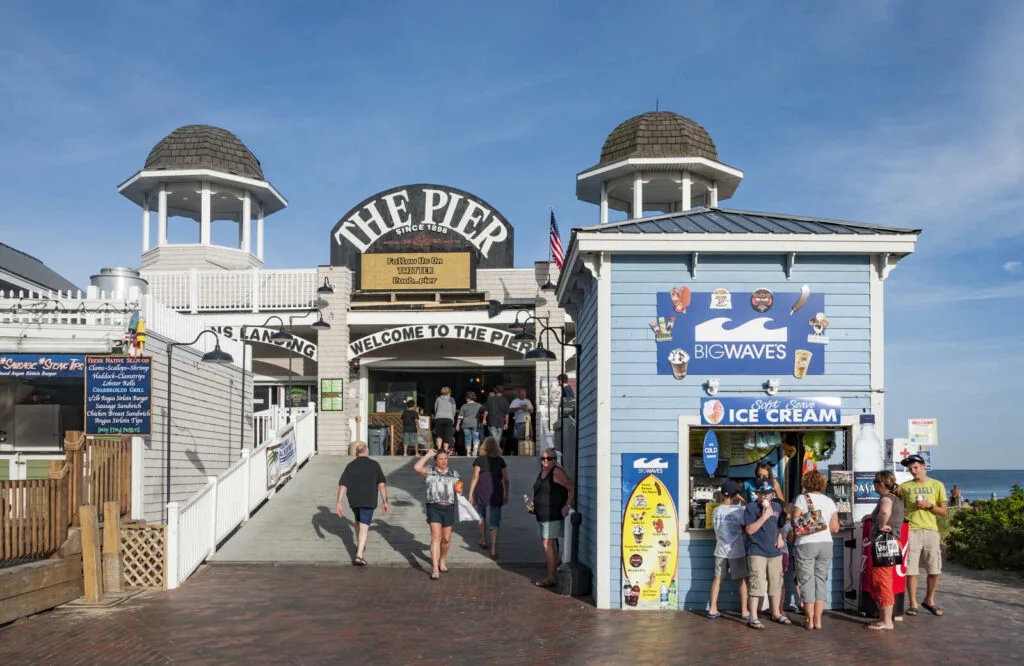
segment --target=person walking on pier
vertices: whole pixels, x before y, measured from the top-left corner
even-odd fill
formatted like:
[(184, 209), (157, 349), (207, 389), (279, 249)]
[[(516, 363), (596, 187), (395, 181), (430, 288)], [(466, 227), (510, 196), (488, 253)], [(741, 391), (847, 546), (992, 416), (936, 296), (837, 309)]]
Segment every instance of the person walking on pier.
[[(461, 493), (462, 487), (458, 472), (448, 467), (448, 452), (431, 449), (415, 463), (414, 471), (425, 478), (426, 490), (426, 513), (431, 535), (430, 551), (432, 567), (431, 580), (438, 580), (441, 573), (448, 573), (446, 559), (450, 546), (452, 529), (456, 521), (457, 503), (456, 495)], [(434, 465), (427, 469), (427, 462), (434, 458)]]
[(347, 465), (340, 478), (337, 500), (336, 513), (339, 517), (343, 517), (343, 499), (347, 493), (357, 530), (357, 549), (352, 563), (357, 566), (364, 566), (368, 564), (364, 557), (369, 527), (372, 522), (373, 514), (377, 506), (377, 496), (379, 492), (383, 507), (383, 514), (387, 514), (389, 510), (385, 476), (379, 463), (369, 457), (368, 447), (364, 442), (356, 446), (356, 458)]

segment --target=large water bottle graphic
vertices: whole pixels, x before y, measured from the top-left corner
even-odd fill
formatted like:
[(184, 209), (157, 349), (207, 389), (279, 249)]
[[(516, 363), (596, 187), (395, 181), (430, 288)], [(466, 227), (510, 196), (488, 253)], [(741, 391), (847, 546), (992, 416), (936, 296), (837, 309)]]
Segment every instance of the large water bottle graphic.
[(879, 500), (878, 494), (874, 492), (873, 481), (875, 474), (885, 468), (883, 446), (881, 440), (875, 431), (875, 415), (865, 413), (860, 416), (860, 432), (854, 443), (853, 467), (854, 475), (854, 508), (853, 517), (854, 521), (859, 521), (874, 510)]

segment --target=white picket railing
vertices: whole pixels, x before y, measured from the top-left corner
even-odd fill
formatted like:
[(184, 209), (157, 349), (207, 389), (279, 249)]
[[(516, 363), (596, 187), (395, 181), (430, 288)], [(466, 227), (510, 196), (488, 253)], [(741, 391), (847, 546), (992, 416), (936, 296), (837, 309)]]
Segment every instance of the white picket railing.
[[(277, 490), (268, 486), (267, 469), (267, 448), (277, 440), (270, 440), (250, 451), (243, 449), (240, 459), (218, 477), (209, 476), (207, 485), (184, 503), (171, 502), (167, 506), (167, 589), (174, 589), (182, 583), (209, 557), (215, 553), (220, 543), (237, 527), (248, 519), (254, 510)], [(309, 410), (295, 424), (296, 470), (315, 453), (315, 412)]]
[(193, 269), (180, 271), (142, 270), (140, 275), (149, 283), (149, 293), (172, 309), (194, 313), (206, 311), (244, 311), (259, 312), (265, 310), (304, 310), (316, 307), (318, 282), (316, 269), (264, 270), (260, 269), (238, 270), (202, 271)]

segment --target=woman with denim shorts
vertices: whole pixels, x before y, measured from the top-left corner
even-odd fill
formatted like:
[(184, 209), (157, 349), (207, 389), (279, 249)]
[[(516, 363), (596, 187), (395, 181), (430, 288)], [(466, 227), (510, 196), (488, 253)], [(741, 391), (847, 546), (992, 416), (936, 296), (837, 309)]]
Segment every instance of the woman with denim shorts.
[(480, 517), (479, 527), (480, 531), (480, 539), (479, 544), (482, 549), (488, 549), (487, 534), (489, 529), (490, 536), (491, 559), (498, 560), (497, 545), (503, 505), (508, 504), (509, 490), (508, 472), (506, 462), (501, 456), (501, 450), (495, 438), (487, 436), (482, 443), (480, 454), (473, 462), (474, 473), (470, 486), (469, 496)]
[(557, 454), (553, 447), (542, 452), (540, 458), (542, 469), (535, 482), (532, 508), (537, 518), (547, 567), (547, 577), (534, 583), (539, 587), (552, 587), (556, 586), (555, 571), (558, 556), (556, 543), (564, 531), (564, 519), (568, 514), (574, 500), (575, 492), (573, 483), (568, 475), (557, 463)]
[[(450, 545), (452, 529), (456, 521), (457, 494), (461, 492), (462, 487), (458, 472), (448, 467), (448, 452), (431, 449), (415, 463), (414, 471), (425, 478), (426, 488), (426, 512), (431, 534), (430, 548), (432, 567), (431, 580), (438, 580), (441, 573), (448, 573), (446, 559)], [(426, 465), (431, 458), (435, 458), (435, 464), (428, 469)]]

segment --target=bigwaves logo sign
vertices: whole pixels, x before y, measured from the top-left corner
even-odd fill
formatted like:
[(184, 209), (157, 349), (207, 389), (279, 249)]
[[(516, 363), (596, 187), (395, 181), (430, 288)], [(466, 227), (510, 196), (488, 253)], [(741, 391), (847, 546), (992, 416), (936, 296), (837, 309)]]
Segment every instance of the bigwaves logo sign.
[(670, 464), (661, 457), (657, 457), (650, 460), (644, 457), (633, 460), (633, 469), (644, 474), (661, 474), (669, 468)]
[[(695, 292), (689, 295), (691, 301), (680, 312), (678, 295), (674, 301), (670, 292), (658, 292), (657, 297), (657, 321), (671, 321), (670, 333), (657, 338), (658, 374), (673, 374), (678, 380), (688, 375), (757, 375), (794, 376), (800, 379), (807, 375), (823, 375), (825, 366), (825, 345), (808, 345), (808, 334), (812, 332), (806, 313), (824, 312), (824, 294), (776, 293), (769, 299), (759, 299), (760, 308), (751, 307), (749, 298), (740, 298), (734, 294), (731, 309), (715, 308), (714, 292)], [(676, 369), (668, 357), (680, 350), (685, 353), (675, 353)], [(686, 359), (684, 367), (680, 367), (679, 359)]]

